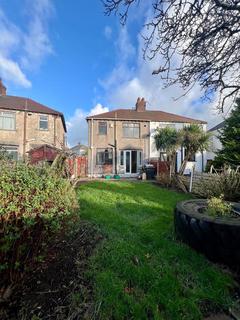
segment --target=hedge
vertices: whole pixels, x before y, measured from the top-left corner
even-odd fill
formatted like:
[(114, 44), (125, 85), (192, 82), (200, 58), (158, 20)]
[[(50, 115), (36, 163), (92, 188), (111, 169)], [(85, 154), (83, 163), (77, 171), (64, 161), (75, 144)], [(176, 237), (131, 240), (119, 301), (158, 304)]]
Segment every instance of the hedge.
[(0, 164), (0, 290), (5, 287), (17, 282), (24, 271), (28, 269), (41, 258), (42, 251), (50, 243), (52, 238), (61, 233), (68, 230), (71, 225), (76, 224), (76, 219), (79, 219), (78, 206), (75, 191), (68, 181), (56, 175), (48, 167), (42, 168), (36, 167), (21, 163), (15, 163), (8, 161), (1, 161)]

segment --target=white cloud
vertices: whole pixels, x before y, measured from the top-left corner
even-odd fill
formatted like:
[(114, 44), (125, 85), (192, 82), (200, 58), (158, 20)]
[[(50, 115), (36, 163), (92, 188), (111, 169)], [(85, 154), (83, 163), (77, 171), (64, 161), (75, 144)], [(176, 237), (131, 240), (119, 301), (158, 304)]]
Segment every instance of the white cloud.
[(130, 58), (135, 55), (136, 51), (135, 47), (133, 45), (130, 40), (129, 35), (127, 28), (127, 26), (125, 26), (120, 29), (119, 36), (116, 42), (115, 43), (116, 48), (118, 57), (120, 62), (125, 62)]
[(27, 88), (30, 87), (31, 87), (31, 82), (27, 79), (25, 75), (20, 68), (18, 64), (12, 60), (8, 59), (0, 55), (0, 74), (2, 78), (13, 82), (18, 85), (20, 85)]
[(24, 87), (30, 87), (31, 83), (27, 76), (26, 71), (30, 69), (34, 70), (39, 68), (44, 58), (53, 52), (52, 46), (48, 34), (48, 24), (49, 20), (53, 14), (54, 10), (51, 0), (36, 0), (34, 1), (26, 0), (22, 3), (25, 10), (25, 19), (26, 23), (23, 30), (10, 21), (2, 9), (0, 7), (0, 28), (1, 32), (0, 43), (0, 75), (3, 79)]
[(18, 46), (20, 42), (21, 37), (21, 33), (17, 26), (16, 26), (9, 21), (0, 7), (0, 28), (1, 32), (0, 43), (0, 52), (2, 55), (6, 55), (6, 56), (15, 50)]
[(134, 68), (129, 67), (128, 63), (129, 59), (132, 59), (136, 54), (136, 50), (130, 41), (126, 25), (120, 29), (118, 38), (115, 42), (115, 53), (117, 61), (115, 66), (110, 74), (106, 78), (102, 79), (98, 79), (99, 84), (103, 87), (106, 91), (111, 90), (117, 86), (132, 78), (134, 74)]
[(89, 115), (91, 116), (107, 112), (110, 110), (108, 108), (103, 106), (99, 103), (97, 103), (95, 107), (91, 109)]
[(105, 26), (104, 31), (104, 36), (105, 36), (107, 40), (110, 40), (112, 36), (112, 28), (109, 26)]
[(31, 69), (35, 69), (39, 67), (46, 56), (53, 53), (53, 49), (48, 33), (48, 24), (49, 20), (54, 13), (54, 9), (51, 0), (36, 0), (32, 2), (27, 1), (28, 7), (28, 11), (27, 13), (29, 17), (28, 32), (24, 36), (24, 54), (22, 58), (22, 62), (23, 66)]
[[(217, 113), (215, 109), (216, 101), (208, 102), (200, 102), (202, 94), (200, 87), (196, 85), (193, 89), (184, 95), (183, 89), (178, 85), (163, 89), (164, 84), (159, 76), (152, 76), (152, 71), (158, 67), (159, 57), (152, 60), (143, 60), (143, 40), (139, 33), (138, 38), (138, 43), (136, 60), (136, 64), (135, 68), (129, 66), (128, 62), (134, 54), (134, 50), (129, 37), (126, 26), (120, 33), (116, 45), (119, 51), (118, 55), (119, 57), (116, 66), (108, 76), (104, 79), (98, 81), (106, 91), (106, 98), (107, 104), (113, 108), (133, 108), (138, 97), (144, 97), (147, 101), (147, 109), (161, 110), (208, 121), (210, 126), (222, 120), (222, 116)], [(176, 63), (179, 57), (175, 57)], [(141, 34), (144, 33), (142, 29)]]
[(89, 113), (86, 112), (79, 108), (75, 110), (75, 112), (73, 116), (69, 118), (67, 122), (68, 134), (68, 142), (69, 146), (73, 146), (80, 142), (80, 143), (88, 145), (88, 137), (87, 124), (86, 117), (90, 115), (94, 115), (105, 112), (108, 112), (109, 110), (108, 108), (104, 107), (99, 103), (91, 109)]

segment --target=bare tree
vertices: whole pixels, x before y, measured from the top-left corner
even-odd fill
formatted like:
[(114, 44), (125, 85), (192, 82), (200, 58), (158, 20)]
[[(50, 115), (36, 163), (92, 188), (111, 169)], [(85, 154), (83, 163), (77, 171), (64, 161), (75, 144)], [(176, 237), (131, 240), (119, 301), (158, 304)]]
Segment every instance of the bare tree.
[[(219, 92), (219, 101), (218, 106), (222, 111), (228, 100), (233, 101), (240, 92), (240, 0), (148, 0), (153, 9), (153, 14), (149, 21), (145, 24), (146, 30), (144, 52), (144, 58), (152, 59), (159, 58), (159, 67), (155, 70), (153, 70), (153, 74), (160, 74), (161, 78), (165, 81), (165, 86), (172, 85), (178, 83), (184, 88), (186, 93), (197, 83), (199, 83), (203, 91), (205, 97), (211, 97), (213, 93)], [(125, 24), (127, 20), (130, 8), (136, 5), (140, 5), (142, 0), (102, 0), (104, 4), (106, 14), (110, 15), (112, 13), (119, 14), (121, 22)], [(179, 59), (173, 59), (177, 55)]]

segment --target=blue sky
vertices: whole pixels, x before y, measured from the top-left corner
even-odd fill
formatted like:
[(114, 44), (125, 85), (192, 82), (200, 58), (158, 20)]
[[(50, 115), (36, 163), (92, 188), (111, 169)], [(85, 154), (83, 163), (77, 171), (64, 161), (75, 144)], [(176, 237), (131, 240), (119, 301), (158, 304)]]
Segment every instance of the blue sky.
[(85, 118), (88, 114), (98, 113), (115, 108), (132, 108), (138, 96), (144, 96), (148, 102), (148, 109), (158, 109), (212, 121), (217, 118), (215, 113), (209, 111), (212, 105), (195, 103), (201, 96), (200, 88), (196, 87), (190, 94), (177, 101), (173, 99), (182, 93), (181, 88), (177, 87), (163, 90), (160, 79), (151, 75), (153, 68), (157, 65), (157, 61), (143, 61), (142, 56), (143, 41), (140, 34), (144, 32), (142, 25), (151, 13), (149, 5), (145, 2), (143, 6), (130, 12), (129, 21), (125, 27), (121, 26), (117, 16), (105, 16), (103, 6), (100, 0), (83, 1), (75, 0), (21, 0), (0, 0), (0, 75), (8, 89), (8, 94), (29, 97), (63, 112), (68, 124), (68, 138), (70, 145), (80, 142), (87, 143), (87, 129)]

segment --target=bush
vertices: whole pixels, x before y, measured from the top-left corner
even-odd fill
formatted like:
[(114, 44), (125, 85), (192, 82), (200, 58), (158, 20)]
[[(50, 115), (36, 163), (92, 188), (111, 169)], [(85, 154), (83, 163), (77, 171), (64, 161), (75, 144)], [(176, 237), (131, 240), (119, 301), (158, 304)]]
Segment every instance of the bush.
[(199, 195), (205, 197), (203, 198), (219, 197), (223, 195), (224, 200), (233, 201), (240, 201), (240, 173), (237, 173), (233, 171), (231, 172), (224, 172), (220, 174), (218, 174), (212, 175), (212, 178), (206, 181), (207, 180), (202, 179), (198, 187), (198, 193)]
[(46, 244), (50, 242), (53, 237), (66, 230), (78, 217), (77, 210), (77, 202), (75, 192), (69, 182), (52, 173), (49, 168), (40, 168), (22, 164), (3, 161), (0, 164), (1, 169), (0, 178), (0, 201), (1, 205), (0, 210), (0, 289), (4, 286), (8, 285), (17, 281), (20, 275), (35, 262), (39, 260), (43, 249)]
[(223, 200), (223, 196), (222, 194), (219, 198), (215, 197), (213, 197), (207, 201), (207, 212), (210, 216), (219, 217), (230, 216), (232, 212), (232, 208), (231, 204), (228, 203)]

